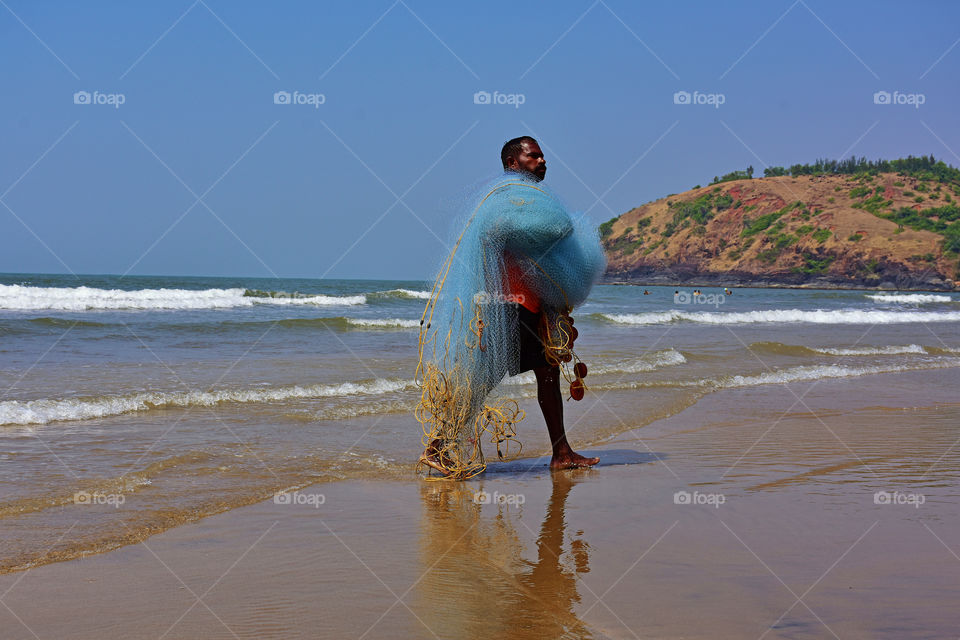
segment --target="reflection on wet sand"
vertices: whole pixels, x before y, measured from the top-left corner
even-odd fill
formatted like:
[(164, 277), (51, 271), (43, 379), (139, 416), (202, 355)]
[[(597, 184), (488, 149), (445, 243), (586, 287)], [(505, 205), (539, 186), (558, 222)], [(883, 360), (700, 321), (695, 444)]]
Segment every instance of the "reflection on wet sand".
[[(439, 637), (465, 637), (480, 633), (487, 637), (542, 638), (591, 638), (590, 631), (572, 611), (580, 599), (577, 589), (577, 573), (589, 572), (587, 543), (582, 539), (583, 531), (567, 536), (564, 512), (567, 496), (577, 481), (567, 473), (554, 473), (552, 477), (553, 486), (545, 517), (538, 533), (523, 521), (523, 511), (536, 513), (537, 507), (531, 504), (477, 504), (474, 499), (476, 488), (460, 483), (437, 482), (422, 484), (421, 496), (424, 509), (420, 545), (422, 579), (417, 586), (416, 614)], [(523, 532), (537, 535), (535, 560), (524, 559)]]

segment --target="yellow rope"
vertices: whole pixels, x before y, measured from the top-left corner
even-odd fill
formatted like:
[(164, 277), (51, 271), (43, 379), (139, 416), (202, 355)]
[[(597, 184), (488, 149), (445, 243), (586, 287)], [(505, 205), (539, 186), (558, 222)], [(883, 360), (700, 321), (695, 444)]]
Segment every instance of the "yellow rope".
[[(448, 363), (449, 348), (445, 350), (442, 369), (433, 363), (424, 363), (424, 351), (431, 346), (436, 349), (437, 336), (430, 337), (430, 329), (439, 298), (463, 238), (480, 208), (493, 193), (508, 186), (524, 186), (548, 195), (544, 190), (522, 182), (500, 184), (483, 198), (472, 213), (438, 275), (421, 318), (418, 345), (418, 362), (415, 378), (421, 389), (421, 399), (415, 411), (415, 415), (422, 428), (422, 444), (431, 451), (432, 458), (454, 479), (463, 480), (481, 473), (486, 467), (480, 440), (484, 433), (490, 434), (490, 442), (496, 446), (498, 457), (502, 460), (520, 453), (522, 445), (516, 438), (515, 425), (526, 416), (513, 399), (500, 399), (484, 405), (477, 415), (469, 415), (471, 381), (463, 362)], [(483, 340), (484, 325), (481, 306), (472, 300), (474, 312), (469, 324), (470, 333), (477, 339), (474, 343), (468, 336), (466, 347), (485, 351)], [(453, 332), (452, 325), (443, 344), (449, 347)], [(458, 299), (461, 324), (463, 321), (463, 301)], [(454, 379), (464, 381), (461, 385), (451, 384)], [(461, 432), (468, 424), (470, 429), (468, 435)], [(466, 442), (472, 446), (469, 452), (464, 451)]]

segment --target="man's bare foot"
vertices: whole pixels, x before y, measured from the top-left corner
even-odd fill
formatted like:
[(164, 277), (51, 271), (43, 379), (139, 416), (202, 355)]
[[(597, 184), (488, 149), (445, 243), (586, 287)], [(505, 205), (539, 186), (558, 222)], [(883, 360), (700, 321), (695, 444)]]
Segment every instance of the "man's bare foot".
[(550, 469), (560, 469), (581, 468), (596, 465), (599, 461), (599, 457), (584, 457), (572, 451), (561, 454), (555, 454), (550, 463)]
[(433, 452), (428, 448), (419, 458), (418, 463), (431, 468), (446, 476), (452, 475), (453, 471), (447, 468), (442, 464), (440, 456), (435, 451)]
[(435, 439), (425, 449), (418, 462), (431, 468), (436, 470), (445, 476), (451, 476), (454, 472), (455, 463), (443, 449), (443, 441), (439, 439)]

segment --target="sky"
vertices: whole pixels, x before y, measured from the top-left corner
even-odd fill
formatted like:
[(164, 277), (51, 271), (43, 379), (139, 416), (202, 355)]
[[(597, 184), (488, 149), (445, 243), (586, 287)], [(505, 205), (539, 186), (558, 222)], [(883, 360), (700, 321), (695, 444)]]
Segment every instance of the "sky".
[(0, 83), (0, 272), (94, 274), (429, 279), (448, 249), (453, 219), (462, 211), (469, 188), (500, 173), (499, 147), (515, 135), (535, 135), (548, 161), (547, 182), (571, 207), (600, 223), (646, 202), (688, 189), (734, 169), (783, 165), (854, 155), (875, 159), (931, 154), (959, 167), (960, 4), (949, 0), (919, 2), (798, 0), (653, 2), (610, 0), (540, 3), (395, 0), (346, 2), (175, 0), (149, 3), (0, 0)]

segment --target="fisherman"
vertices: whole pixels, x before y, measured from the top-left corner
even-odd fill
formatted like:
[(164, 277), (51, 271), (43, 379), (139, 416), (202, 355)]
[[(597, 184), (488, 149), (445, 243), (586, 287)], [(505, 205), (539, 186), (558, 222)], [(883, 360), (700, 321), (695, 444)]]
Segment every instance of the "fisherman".
[[(550, 437), (552, 450), (551, 469), (563, 469), (592, 466), (599, 462), (599, 458), (582, 456), (573, 451), (567, 439), (563, 421), (563, 397), (560, 386), (561, 370), (556, 358), (548, 358), (544, 334), (557, 327), (557, 317), (566, 318), (571, 344), (577, 334), (568, 315), (571, 305), (560, 311), (546, 303), (537, 292), (558, 284), (548, 272), (551, 255), (564, 255), (562, 242), (572, 243), (574, 258), (578, 242), (582, 243), (584, 278), (568, 283), (569, 289), (578, 289), (577, 305), (604, 269), (602, 251), (595, 239), (591, 243), (576, 235), (569, 216), (538, 184), (546, 175), (546, 162), (542, 151), (535, 138), (524, 136), (507, 141), (501, 149), (501, 161), (505, 173), (502, 186), (486, 195), (478, 207), (479, 214), (488, 217), (472, 223), (475, 236), (461, 236), (464, 242), (472, 241), (473, 245), (459, 247), (459, 251), (471, 256), (471, 248), (484, 257), (479, 270), (490, 270), (490, 263), (502, 263), (502, 280), (494, 285), (507, 294), (505, 304), (492, 310), (493, 304), (477, 310), (469, 326), (474, 335), (466, 340), (476, 348), (464, 356), (460, 342), (446, 348), (447, 357), (438, 359), (446, 367), (467, 366), (448, 355), (450, 350), (461, 350), (458, 357), (474, 367), (469, 383), (461, 383), (451, 377), (444, 377), (441, 384), (425, 382), (418, 416), (426, 416), (420, 422), (432, 422), (441, 430), (448, 429), (452, 421), (472, 419), (468, 412), (451, 410), (449, 404), (466, 403), (464, 396), (477, 405), (476, 389), (485, 382), (491, 391), (501, 378), (489, 379), (487, 374), (496, 361), (487, 349), (501, 346), (490, 342), (498, 321), (516, 326), (516, 331), (504, 333), (514, 344), (503, 345), (504, 353), (511, 354), (506, 370), (496, 374), (513, 376), (532, 370), (536, 378), (538, 402)], [(438, 437), (430, 440), (419, 462), (448, 476), (459, 463), (448, 451), (449, 437)], [(531, 216), (544, 215), (545, 239), (552, 230), (557, 237), (534, 251), (536, 257), (510, 249), (528, 236), (541, 239)], [(518, 231), (508, 235), (498, 256), (484, 254), (495, 242), (478, 230), (485, 219), (493, 219), (490, 233), (515, 224)], [(436, 340), (429, 334), (434, 305), (444, 303), (432, 299), (424, 315), (426, 323), (421, 325), (421, 364), (425, 341)], [(582, 398), (586, 366), (578, 360), (574, 366), (578, 378), (571, 385), (571, 397)], [(500, 201), (490, 198), (509, 189), (506, 194), (534, 194)], [(434, 296), (440, 298), (446, 276), (442, 271)], [(462, 265), (455, 263), (457, 248), (447, 264), (447, 273)], [(457, 384), (470, 384), (472, 390), (458, 395)], [(565, 300), (569, 292), (561, 290)], [(562, 274), (564, 266), (555, 268)]]
[[(599, 458), (582, 456), (573, 451), (567, 440), (563, 422), (563, 400), (560, 388), (560, 372), (558, 366), (549, 364), (546, 359), (544, 347), (538, 328), (541, 323), (540, 303), (531, 292), (524, 291), (522, 301), (518, 306), (519, 321), (520, 363), (518, 370), (509, 372), (514, 376), (532, 369), (537, 380), (538, 400), (550, 437), (552, 448), (551, 468), (558, 469), (592, 466), (599, 462)], [(501, 160), (505, 171), (518, 173), (539, 182), (544, 179), (547, 168), (543, 152), (535, 139), (527, 135), (506, 142), (501, 151)]]

